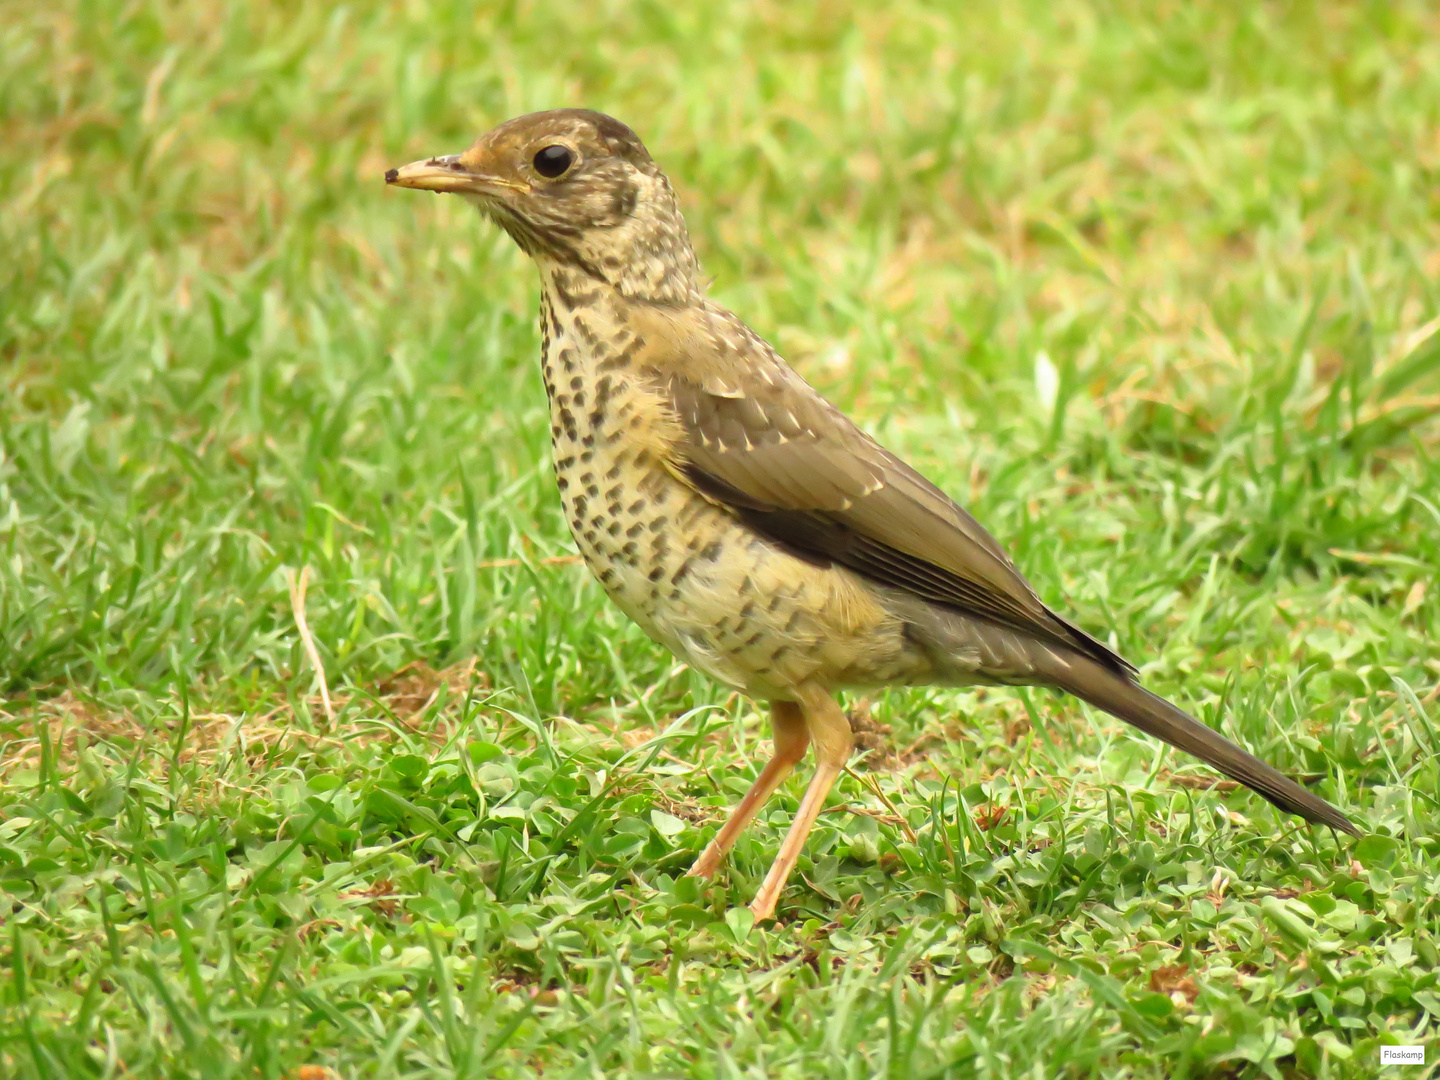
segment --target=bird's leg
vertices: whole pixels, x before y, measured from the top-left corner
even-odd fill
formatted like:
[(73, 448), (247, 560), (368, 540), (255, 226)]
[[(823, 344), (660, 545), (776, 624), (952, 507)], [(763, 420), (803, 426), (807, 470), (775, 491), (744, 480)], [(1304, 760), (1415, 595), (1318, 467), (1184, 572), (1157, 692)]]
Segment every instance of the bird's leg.
[(689, 875), (707, 879), (713, 876), (722, 860), (760, 809), (804, 755), (810, 738), (799, 706), (795, 702), (775, 701), (771, 709), (774, 753), (741, 801), (732, 812), (720, 831), (704, 850), (689, 871)]
[(757, 920), (772, 919), (777, 900), (798, 859), (807, 835), (823, 807), (828, 792), (846, 764), (853, 748), (853, 738), (847, 717), (830, 694), (816, 687), (801, 687), (799, 707), (809, 735), (816, 747), (817, 767), (779, 852), (750, 908)]

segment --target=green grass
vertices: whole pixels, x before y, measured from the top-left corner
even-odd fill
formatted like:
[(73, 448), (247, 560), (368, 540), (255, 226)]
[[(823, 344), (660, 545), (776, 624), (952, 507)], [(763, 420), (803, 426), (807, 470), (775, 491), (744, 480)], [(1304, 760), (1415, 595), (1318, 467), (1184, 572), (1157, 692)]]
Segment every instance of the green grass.
[[(1213, 5), (1106, 3), (845, 6), (613, 4), (220, 4), (61, 2), (0, 8), (0, 362), (6, 395), (0, 413), (0, 1077), (298, 1077), (318, 1065), (345, 1077), (1371, 1076), (1381, 1042), (1440, 1044), (1440, 707), (1440, 19), (1426, 3)], [(547, 460), (533, 268), (459, 201), (384, 190), (385, 167), (466, 146), (475, 133), (521, 110), (581, 103), (615, 113), (638, 129), (677, 185), (713, 288), (827, 394), (973, 509), (1050, 600), (1141, 664), (1147, 682), (1317, 788), (1372, 832), (1357, 843), (1305, 828), (1105, 716), (1039, 691), (890, 691), (869, 703), (890, 747), (841, 781), (772, 927), (751, 928), (744, 910), (796, 806), (803, 776), (788, 783), (707, 890), (680, 875), (768, 752), (764, 719), (647, 642), (572, 560)], [(307, 615), (335, 703), (327, 718), (291, 609), (289, 581), (309, 567)]]

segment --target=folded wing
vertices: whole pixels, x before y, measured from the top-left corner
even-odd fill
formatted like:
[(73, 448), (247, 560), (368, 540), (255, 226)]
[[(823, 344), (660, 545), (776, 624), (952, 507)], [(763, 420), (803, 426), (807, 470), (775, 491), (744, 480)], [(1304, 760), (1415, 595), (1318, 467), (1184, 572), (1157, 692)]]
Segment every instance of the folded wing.
[(671, 362), (655, 373), (683, 434), (675, 449), (674, 468), (707, 497), (727, 506), (755, 530), (814, 562), (841, 565), (860, 575), (930, 601), (1072, 648), (1121, 672), (1134, 670), (1122, 658), (1048, 609), (991, 536), (948, 496), (864, 433), (772, 354), (764, 357), (762, 376), (728, 380), (714, 371), (697, 375), (697, 365)]

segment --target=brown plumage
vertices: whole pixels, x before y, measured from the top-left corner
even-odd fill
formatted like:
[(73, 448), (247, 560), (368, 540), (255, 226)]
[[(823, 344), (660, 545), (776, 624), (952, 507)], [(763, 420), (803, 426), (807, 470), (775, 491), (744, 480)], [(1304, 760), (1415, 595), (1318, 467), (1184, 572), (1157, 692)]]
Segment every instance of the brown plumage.
[(1037, 684), (1065, 690), (1202, 759), (1287, 811), (1355, 835), (1358, 829), (1337, 809), (1137, 684), (1132, 665), (1048, 608), (991, 536), (956, 503), (832, 407), (742, 321), (707, 298), (671, 186), (632, 131), (607, 115), (572, 109), (526, 115), (501, 124), (463, 154), (417, 162), (386, 174), (390, 184), (459, 194), (478, 205), (535, 260), (542, 277), (542, 353), (558, 486), (579, 551), (610, 597), (653, 638), (716, 679), (771, 702), (776, 754), (691, 872), (709, 877), (741, 831), (813, 741), (818, 767), (779, 854), (751, 907), (758, 918), (769, 918), (807, 833), (853, 746), (847, 720), (831, 693), (839, 687), (891, 684)]

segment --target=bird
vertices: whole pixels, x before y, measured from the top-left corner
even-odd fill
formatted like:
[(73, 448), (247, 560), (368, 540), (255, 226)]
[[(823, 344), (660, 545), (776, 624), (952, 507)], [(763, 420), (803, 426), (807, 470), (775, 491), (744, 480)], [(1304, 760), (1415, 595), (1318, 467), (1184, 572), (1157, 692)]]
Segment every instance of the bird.
[(755, 330), (710, 298), (673, 187), (631, 127), (599, 111), (567, 107), (517, 116), (484, 133), (464, 152), (420, 160), (385, 172), (387, 185), (461, 196), (507, 233), (540, 270), (541, 369), (549, 406), (554, 471), (566, 519), (583, 560), (613, 602), (651, 638), (715, 680), (769, 705), (774, 753), (689, 872), (708, 880), (759, 810), (813, 745), (816, 769), (750, 909), (757, 921), (771, 919), (808, 834), (855, 745), (849, 721), (835, 695), (841, 688), (923, 685), (1038, 685), (1066, 692), (1207, 763), (1291, 814), (1357, 836), (1361, 832), (1340, 810), (1139, 684), (1137, 669), (1108, 646), (1049, 608), (999, 544), (967, 511), (823, 398)]

